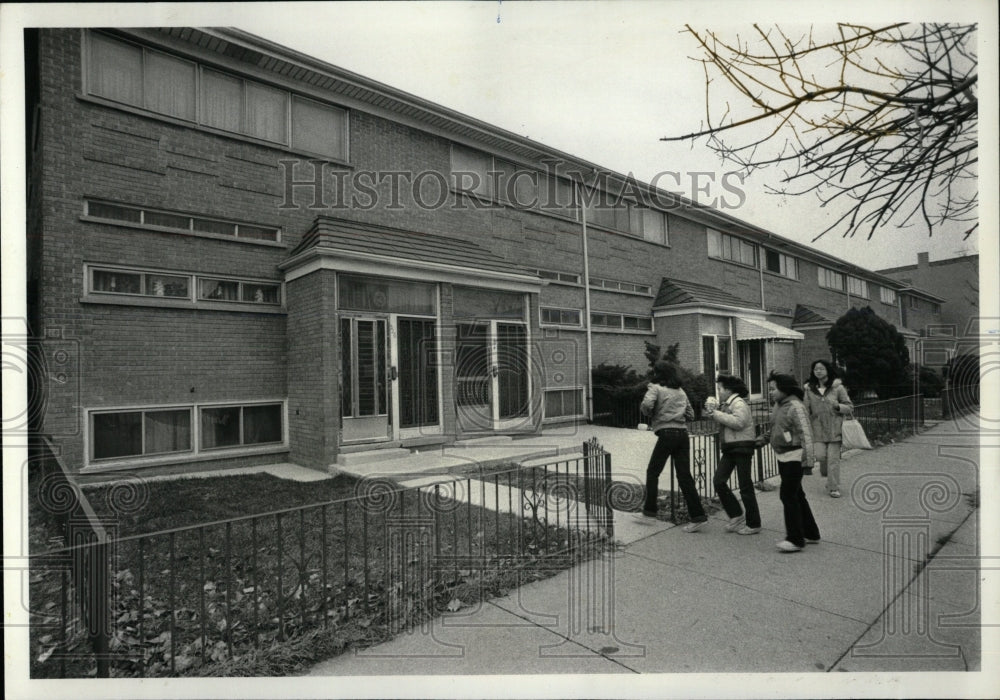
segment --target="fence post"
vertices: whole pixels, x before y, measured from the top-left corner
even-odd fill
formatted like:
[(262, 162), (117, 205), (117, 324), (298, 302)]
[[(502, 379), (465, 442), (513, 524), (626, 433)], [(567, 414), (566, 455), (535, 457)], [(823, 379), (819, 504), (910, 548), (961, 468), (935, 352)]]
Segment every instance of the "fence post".
[(91, 547), (90, 568), (88, 575), (88, 588), (90, 615), (89, 623), (92, 642), (97, 662), (97, 678), (110, 678), (109, 639), (109, 597), (111, 593), (108, 553), (108, 545), (106, 541), (99, 541)]
[(612, 477), (611, 456), (610, 452), (604, 451), (604, 487), (603, 491), (604, 511), (608, 536), (613, 540), (614, 536), (614, 518), (611, 501)]

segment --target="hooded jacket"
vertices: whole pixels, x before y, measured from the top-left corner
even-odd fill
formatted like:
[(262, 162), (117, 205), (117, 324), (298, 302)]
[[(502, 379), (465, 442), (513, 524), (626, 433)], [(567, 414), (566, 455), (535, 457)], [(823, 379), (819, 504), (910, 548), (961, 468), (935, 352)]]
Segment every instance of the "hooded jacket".
[(810, 425), (814, 442), (836, 442), (842, 440), (842, 425), (845, 414), (851, 411), (853, 405), (846, 389), (839, 378), (834, 380), (822, 395), (808, 383), (805, 388), (803, 402), (810, 420)]

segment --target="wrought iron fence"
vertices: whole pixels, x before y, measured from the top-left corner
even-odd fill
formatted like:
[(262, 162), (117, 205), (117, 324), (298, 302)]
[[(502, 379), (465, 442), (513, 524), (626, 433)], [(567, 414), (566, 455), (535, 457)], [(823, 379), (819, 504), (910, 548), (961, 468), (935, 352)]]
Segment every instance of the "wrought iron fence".
[[(406, 489), (387, 479), (360, 480), (356, 497), (146, 534), (67, 542), (70, 546), (32, 557), (32, 580), (42, 612), (33, 631), (33, 677), (73, 677), (97, 675), (134, 676), (184, 675), (212, 662), (222, 662), (302, 633), (338, 625), (390, 635), (437, 615), (460, 587), (527, 570), (560, 570), (598, 551), (614, 533), (611, 506), (611, 456), (593, 441), (584, 445), (584, 454), (533, 467), (472, 474)], [(45, 634), (47, 624), (60, 627), (62, 635)], [(45, 600), (44, 590), (57, 590), (56, 600)], [(56, 562), (72, 562), (72, 575)]]

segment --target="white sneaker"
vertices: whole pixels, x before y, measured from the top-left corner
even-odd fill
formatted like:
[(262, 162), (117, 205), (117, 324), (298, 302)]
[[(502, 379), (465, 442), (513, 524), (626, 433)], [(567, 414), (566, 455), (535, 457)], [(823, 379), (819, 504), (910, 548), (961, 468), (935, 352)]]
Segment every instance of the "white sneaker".
[(805, 542), (807, 545), (812, 544), (818, 544), (820, 543), (820, 539), (815, 539), (805, 538)]
[(801, 551), (802, 547), (798, 546), (787, 540), (782, 540), (776, 544), (778, 549), (784, 553), (788, 553)]
[(745, 521), (745, 516), (741, 515), (730, 519), (725, 527), (725, 531), (730, 533), (738, 531), (743, 525)]
[(689, 522), (687, 525), (683, 526), (682, 530), (687, 533), (692, 533), (696, 532), (700, 530), (706, 525), (706, 521), (701, 521), (699, 522)]
[(742, 535), (754, 535), (760, 533), (762, 529), (761, 527), (751, 527), (744, 525), (738, 531), (737, 529), (737, 534)]

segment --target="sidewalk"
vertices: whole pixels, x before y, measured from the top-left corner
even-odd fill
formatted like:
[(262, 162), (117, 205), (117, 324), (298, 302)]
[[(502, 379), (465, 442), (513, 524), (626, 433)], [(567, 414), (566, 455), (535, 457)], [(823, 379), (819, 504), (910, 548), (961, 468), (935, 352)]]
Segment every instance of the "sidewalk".
[[(773, 545), (784, 536), (778, 491), (757, 492), (765, 530), (757, 537), (726, 534), (721, 510), (702, 532), (692, 534), (630, 514), (616, 513), (616, 529), (629, 531), (624, 547), (545, 580), (526, 584), (505, 597), (446, 615), (383, 644), (316, 664), (309, 676), (515, 674), (613, 674), (691, 672), (981, 671), (979, 563), (981, 552), (978, 530), (978, 431), (943, 422), (920, 436), (853, 456), (842, 464), (842, 499), (826, 497), (821, 476), (806, 477), (804, 485), (823, 536), (822, 542), (795, 554), (780, 554)], [(651, 444), (641, 432), (620, 431), (598, 436), (611, 452), (615, 479), (642, 470)], [(562, 444), (559, 435), (534, 439)], [(933, 550), (939, 550), (926, 567), (922, 565)], [(607, 430), (585, 428), (582, 436)]]

